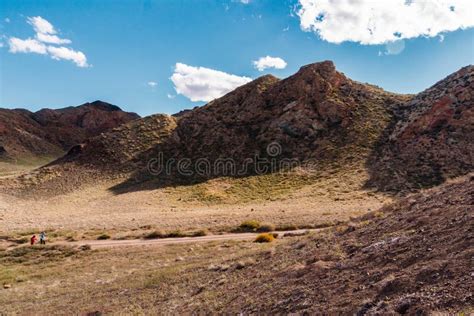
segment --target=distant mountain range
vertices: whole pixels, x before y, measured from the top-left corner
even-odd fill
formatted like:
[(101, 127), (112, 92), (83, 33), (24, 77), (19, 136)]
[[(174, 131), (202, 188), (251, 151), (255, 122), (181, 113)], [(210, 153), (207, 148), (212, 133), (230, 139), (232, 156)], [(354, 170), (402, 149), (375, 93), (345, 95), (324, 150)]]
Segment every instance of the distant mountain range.
[[(37, 113), (15, 110), (5, 112), (17, 117), (16, 122), (33, 122), (26, 126), (37, 126), (39, 132), (29, 132), (36, 136), (28, 138), (22, 128), (10, 131), (8, 143), (2, 143), (7, 152), (12, 150), (15, 138), (25, 153), (60, 152), (76, 145), (68, 154), (48, 166), (52, 170), (61, 170), (61, 177), (73, 178), (79, 167), (100, 171), (101, 176), (131, 173), (130, 180), (124, 183), (125, 187), (156, 180), (148, 171), (148, 161), (163, 154), (163, 160), (187, 158), (191, 165), (203, 158), (212, 163), (221, 158), (232, 159), (238, 169), (254, 156), (277, 160), (292, 159), (299, 162), (312, 161), (320, 171), (329, 172), (346, 168), (367, 169), (370, 175), (367, 185), (383, 190), (398, 192), (436, 185), (448, 178), (465, 174), (474, 169), (474, 66), (464, 67), (418, 95), (403, 95), (387, 92), (379, 87), (354, 81), (337, 71), (332, 62), (326, 61), (305, 66), (295, 74), (282, 80), (269, 75), (257, 79), (205, 105), (175, 116), (159, 115), (138, 119), (137, 114), (127, 113), (104, 103), (95, 103), (57, 111), (45, 110)], [(229, 174), (216, 170), (205, 175), (195, 175), (188, 181), (200, 181)], [(168, 179), (161, 174), (160, 179), (173, 182), (185, 180), (174, 166)], [(11, 121), (2, 111), (0, 118), (0, 127)], [(276, 146), (277, 153), (268, 151), (270, 144)], [(255, 170), (249, 168), (244, 175), (255, 174)], [(33, 142), (38, 134), (42, 142)], [(110, 129), (123, 123), (128, 123), (116, 129)], [(17, 155), (23, 151), (15, 150)]]
[(50, 109), (43, 109), (34, 113), (24, 109), (0, 109), (0, 159), (32, 159), (40, 157), (60, 157), (73, 146), (83, 142), (87, 139), (125, 123), (140, 118), (137, 114), (122, 111), (119, 107), (100, 101), (96, 101), (78, 106), (54, 110)]

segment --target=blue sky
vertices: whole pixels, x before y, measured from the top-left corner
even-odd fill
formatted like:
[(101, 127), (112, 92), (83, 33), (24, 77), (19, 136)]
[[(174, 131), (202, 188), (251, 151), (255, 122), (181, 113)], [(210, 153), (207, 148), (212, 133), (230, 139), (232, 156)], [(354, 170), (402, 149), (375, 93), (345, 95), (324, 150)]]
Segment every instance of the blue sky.
[[(470, 27), (474, 23), (473, 10), (458, 9), (467, 2), (451, 7), (441, 24), (425, 16), (409, 29), (403, 29), (395, 6), (393, 20), (380, 22), (378, 30), (386, 29), (390, 32), (367, 32), (359, 27), (364, 21), (351, 25), (352, 21), (344, 21), (346, 8), (311, 6), (311, 1), (285, 0), (281, 1), (261, 0), (240, 1), (236, 0), (211, 1), (201, 0), (95, 0), (72, 1), (50, 0), (1, 0), (0, 5), (0, 33), (1, 37), (0, 60), (0, 107), (36, 110), (44, 107), (55, 108), (81, 104), (99, 99), (115, 104), (126, 110), (145, 115), (156, 113), (174, 113), (180, 110), (204, 104), (204, 100), (217, 96), (229, 88), (268, 73), (284, 78), (294, 73), (303, 65), (323, 60), (333, 60), (338, 70), (355, 80), (372, 83), (394, 92), (413, 93), (421, 91), (447, 75), (466, 65), (474, 63), (474, 28)], [(260, 71), (253, 62), (264, 56), (283, 59), (284, 65), (276, 63), (277, 68), (267, 68)], [(40, 17), (55, 27), (52, 31), (35, 29), (33, 17)], [(39, 53), (26, 51), (22, 41), (31, 39), (40, 44)], [(37, 41), (39, 35), (56, 36), (56, 39)], [(436, 25), (443, 24), (444, 29), (434, 31), (430, 23)], [(21, 45), (13, 49), (11, 38), (16, 38)], [(72, 43), (50, 43), (66, 39)], [(208, 84), (213, 85), (213, 91), (206, 91)], [(317, 24), (326, 18), (326, 24)], [(268, 66), (275, 65), (273, 58)], [(361, 11), (357, 17), (364, 17)], [(455, 13), (463, 15), (450, 17)]]

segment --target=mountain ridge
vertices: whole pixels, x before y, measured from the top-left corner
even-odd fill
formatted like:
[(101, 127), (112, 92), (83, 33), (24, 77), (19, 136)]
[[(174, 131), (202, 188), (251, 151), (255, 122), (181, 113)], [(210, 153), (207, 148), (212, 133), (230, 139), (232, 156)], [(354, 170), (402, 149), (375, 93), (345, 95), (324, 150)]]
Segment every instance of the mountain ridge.
[(3, 158), (20, 159), (42, 157), (58, 157), (75, 145), (91, 137), (132, 120), (139, 118), (137, 114), (123, 111), (117, 106), (101, 101), (95, 101), (90, 103), (85, 103), (79, 106), (56, 109), (49, 109), (45, 108), (35, 112), (24, 109), (0, 109), (0, 145), (4, 149)]

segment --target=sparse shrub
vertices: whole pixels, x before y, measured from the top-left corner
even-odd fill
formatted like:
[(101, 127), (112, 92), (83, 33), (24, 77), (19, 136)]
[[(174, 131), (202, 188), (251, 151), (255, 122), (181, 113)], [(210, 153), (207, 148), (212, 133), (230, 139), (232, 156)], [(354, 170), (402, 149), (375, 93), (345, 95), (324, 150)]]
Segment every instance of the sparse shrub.
[(260, 243), (268, 243), (274, 241), (275, 238), (273, 234), (267, 233), (264, 233), (260, 234), (256, 237), (255, 242)]
[(143, 236), (144, 239), (155, 239), (162, 238), (166, 237), (164, 233), (160, 231), (154, 231), (149, 233), (148, 233)]
[(191, 237), (200, 237), (208, 235), (208, 231), (206, 230), (198, 230), (200, 231), (196, 231), (192, 233), (191, 232)]
[(166, 235), (167, 238), (175, 238), (186, 237), (188, 236), (184, 233), (178, 230), (174, 230), (176, 231), (173, 231), (167, 234)]
[(111, 238), (110, 235), (109, 235), (105, 233), (100, 235), (97, 237), (97, 240), (106, 240)]
[(281, 231), (286, 231), (297, 230), (299, 229), (296, 225), (292, 224), (282, 224), (284, 225), (279, 225), (276, 229), (276, 230)]
[(87, 244), (83, 245), (78, 248), (83, 251), (86, 251), (91, 250), (91, 246)]
[(244, 222), (240, 224), (239, 229), (241, 231), (255, 231), (260, 227), (260, 223), (258, 221), (254, 220), (247, 220), (249, 221), (244, 221)]
[(260, 232), (271, 232), (275, 230), (275, 225), (274, 225), (270, 223), (263, 223), (265, 224), (261, 224), (260, 227), (258, 227), (257, 231)]

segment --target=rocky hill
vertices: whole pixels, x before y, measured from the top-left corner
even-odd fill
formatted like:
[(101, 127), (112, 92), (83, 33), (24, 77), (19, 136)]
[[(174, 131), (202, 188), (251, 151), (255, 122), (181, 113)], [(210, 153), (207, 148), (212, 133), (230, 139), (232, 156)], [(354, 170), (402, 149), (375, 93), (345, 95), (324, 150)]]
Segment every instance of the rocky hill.
[(171, 116), (158, 114), (129, 122), (100, 135), (88, 139), (82, 143), (72, 147), (66, 155), (52, 163), (50, 166), (71, 164), (72, 163), (77, 165), (99, 167), (115, 172), (130, 170), (134, 170), (134, 164), (140, 154), (159, 144), (164, 140), (168, 138), (171, 133), (176, 127), (176, 119)]
[(382, 137), (376, 150), (368, 163), (372, 178), (370, 184), (384, 190), (397, 191), (407, 189), (412, 190), (439, 184), (449, 178), (465, 174), (474, 169), (474, 65), (463, 68), (440, 81), (430, 88), (417, 95), (403, 106), (396, 109), (392, 123)]
[[(269, 75), (257, 79), (205, 105), (172, 117), (156, 116), (136, 121), (109, 133), (84, 141), (42, 172), (56, 174), (54, 182), (66, 177), (69, 181), (85, 183), (84, 179), (73, 181), (79, 167), (85, 167), (94, 174), (129, 174), (129, 179), (112, 189), (118, 192), (139, 190), (145, 186), (151, 188), (170, 184), (199, 182), (222, 176), (238, 177), (273, 172), (295, 166), (311, 170), (316, 177), (330, 177), (344, 181), (344, 174), (359, 173), (362, 180), (369, 172), (368, 187), (399, 193), (438, 184), (448, 178), (465, 174), (473, 170), (474, 147), (471, 140), (474, 136), (473, 95), (473, 66), (465, 67), (418, 95), (400, 95), (387, 92), (375, 86), (354, 81), (337, 71), (331, 61), (305, 65), (295, 74), (282, 80)], [(35, 184), (44, 182), (41, 176)]]
[[(189, 158), (193, 160), (204, 158), (214, 161), (219, 158), (233, 158), (238, 164), (257, 155), (263, 158), (293, 158), (302, 161), (314, 158), (320, 160), (352, 159), (356, 155), (364, 155), (373, 145), (390, 120), (389, 107), (405, 102), (408, 97), (392, 94), (373, 86), (352, 81), (336, 70), (332, 62), (328, 61), (304, 66), (291, 77), (281, 80), (269, 75), (260, 78), (204, 106), (187, 113), (181, 117), (173, 137), (163, 146), (159, 146), (155, 152), (162, 151), (171, 158)], [(275, 144), (278, 152), (268, 153), (266, 148), (271, 144)]]
[(125, 112), (116, 106), (100, 101), (96, 101), (78, 106), (54, 110), (50, 109), (44, 109), (34, 113), (23, 109), (8, 110), (0, 108), (0, 159), (27, 159), (37, 157), (58, 157), (73, 146), (82, 142), (88, 138), (94, 136), (132, 120), (139, 118), (138, 114)]
[[(169, 293), (156, 303), (173, 307), (174, 313), (193, 314), (225, 313), (260, 314), (317, 314), (323, 311), (328, 314), (373, 315), (471, 314), (474, 298), (472, 291), (472, 260), (474, 253), (474, 218), (472, 212), (474, 205), (474, 176), (469, 176), (430, 190), (409, 196), (381, 210), (356, 219), (352, 223), (305, 237), (283, 245), (278, 245), (261, 254), (240, 259), (244, 264), (238, 268), (228, 268), (236, 265), (234, 260), (223, 261), (215, 267), (198, 269), (194, 267), (181, 275), (186, 282), (186, 289), (181, 289), (175, 299), (170, 300), (174, 287), (160, 284), (160, 292)], [(219, 300), (209, 304), (210, 293), (219, 293)], [(194, 300), (192, 305), (183, 303), (188, 298)]]

